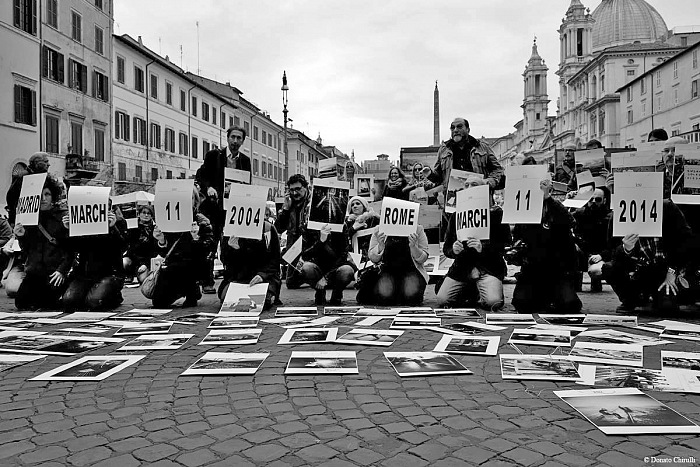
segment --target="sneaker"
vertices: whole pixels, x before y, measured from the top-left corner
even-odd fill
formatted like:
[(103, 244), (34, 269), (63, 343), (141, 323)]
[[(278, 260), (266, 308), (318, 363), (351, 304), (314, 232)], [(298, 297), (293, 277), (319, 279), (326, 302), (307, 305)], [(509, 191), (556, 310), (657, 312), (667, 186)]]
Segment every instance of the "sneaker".
[(207, 294), (215, 294), (216, 292), (214, 285), (206, 285), (202, 287), (202, 293)]

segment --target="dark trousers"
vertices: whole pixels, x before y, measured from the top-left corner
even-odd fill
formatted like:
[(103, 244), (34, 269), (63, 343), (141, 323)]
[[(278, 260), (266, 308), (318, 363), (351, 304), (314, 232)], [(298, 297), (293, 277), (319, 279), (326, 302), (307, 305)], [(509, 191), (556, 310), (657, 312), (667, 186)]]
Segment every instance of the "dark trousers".
[(360, 290), (357, 297), (358, 303), (382, 306), (405, 305), (410, 306), (419, 305), (423, 302), (424, 294), (427, 283), (421, 274), (418, 271), (414, 270), (406, 273), (400, 273), (383, 271), (379, 276), (376, 282), (367, 284), (362, 287), (369, 287), (369, 290)]
[(67, 309), (107, 310), (118, 306), (122, 303), (123, 299), (121, 292), (123, 285), (123, 279), (116, 276), (107, 276), (100, 279), (93, 279), (77, 277), (71, 280), (62, 298), (62, 304)]
[[(512, 304), (518, 313), (532, 313), (552, 311), (558, 313), (580, 313), (582, 304), (576, 293), (576, 282), (573, 274), (563, 274), (559, 276), (554, 276), (541, 274), (537, 271), (526, 271), (521, 272), (517, 280), (512, 300)], [(547, 310), (552, 306), (555, 310)]]
[(65, 289), (65, 284), (59, 287), (55, 287), (49, 284), (49, 274), (43, 273), (29, 272), (26, 275), (19, 288), (15, 297), (15, 305), (19, 310), (23, 310), (41, 308), (60, 308), (59, 301)]
[[(288, 274), (286, 284), (289, 289), (293, 289), (298, 288), (306, 282), (313, 287), (324, 275), (321, 269), (313, 262), (307, 261), (303, 265), (301, 273), (293, 268), (288, 268)], [(332, 289), (332, 299), (342, 300), (343, 291), (354, 279), (354, 271), (352, 267), (348, 265), (342, 265), (325, 274), (328, 284), (326, 288)]]
[(152, 302), (154, 308), (169, 308), (178, 298), (185, 297), (189, 300), (199, 300), (201, 293), (198, 282), (198, 276), (193, 266), (168, 265), (166, 268), (161, 268), (160, 272), (153, 291)]
[(678, 312), (678, 297), (672, 294), (667, 295), (664, 287), (660, 292), (657, 288), (665, 281), (667, 271), (665, 267), (647, 267), (632, 271), (615, 261), (604, 263), (602, 270), (603, 277), (616, 293), (623, 305), (632, 306), (647, 306), (650, 296), (653, 300), (653, 307), (660, 312)]

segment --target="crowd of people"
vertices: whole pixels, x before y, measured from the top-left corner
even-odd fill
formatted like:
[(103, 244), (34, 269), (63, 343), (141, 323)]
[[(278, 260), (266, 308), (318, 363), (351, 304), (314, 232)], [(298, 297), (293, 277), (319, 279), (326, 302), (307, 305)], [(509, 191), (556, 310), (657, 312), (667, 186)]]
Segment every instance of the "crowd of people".
[[(698, 238), (688, 222), (684, 208), (673, 203), (667, 189), (663, 205), (663, 235), (655, 239), (635, 234), (613, 237), (611, 199), (615, 178), (608, 173), (605, 185), (596, 187), (586, 205), (578, 209), (568, 208), (552, 195), (555, 180), (576, 191), (576, 170), (573, 150), (566, 149), (562, 163), (539, 183), (544, 197), (540, 223), (510, 225), (502, 223), (503, 210), (493, 193), (506, 185), (504, 170), (487, 144), (471, 136), (468, 120), (457, 117), (450, 126), (451, 138), (440, 146), (433, 168), (416, 163), (407, 177), (399, 167), (390, 168), (380, 197), (407, 200), (419, 193), (421, 202), (443, 206), (452, 169), (470, 173), (464, 182), (464, 190), (486, 185), (490, 191), (489, 239), (458, 239), (455, 216), (442, 209), (440, 236), (443, 256), (453, 260), (445, 277), (431, 278), (425, 266), (430, 257), (428, 237), (422, 224), (409, 236), (388, 236), (379, 229), (380, 219), (365, 197), (354, 196), (348, 201), (342, 228), (310, 229), (307, 224), (312, 203), (310, 182), (300, 173), (288, 177), (285, 200), (278, 212), (268, 212), (258, 240), (224, 235), (224, 173), (227, 168), (250, 172), (250, 159), (239, 150), (247, 136), (245, 130), (235, 125), (227, 130), (228, 146), (208, 152), (196, 176), (192, 195), (193, 223), (189, 232), (163, 233), (155, 223), (152, 205), (138, 206), (136, 227), (129, 230), (117, 206), (109, 210), (109, 233), (76, 238), (69, 236), (70, 221), (66, 211), (66, 188), (55, 175), (48, 175), (42, 192), (38, 226), (24, 226), (14, 218), (22, 178), (13, 183), (7, 195), (9, 219), (0, 219), (0, 244), (3, 254), (3, 285), (20, 310), (44, 308), (103, 310), (117, 307), (123, 300), (121, 292), (125, 282), (141, 283), (154, 278), (148, 294), (156, 308), (165, 308), (184, 297), (183, 306), (195, 306), (204, 293), (216, 293), (223, 303), (230, 283), (269, 284), (264, 309), (281, 304), (282, 280), (290, 290), (308, 284), (314, 291), (314, 304), (341, 305), (349, 285), (356, 283), (358, 304), (382, 306), (422, 304), (428, 284), (434, 282), (439, 307), (475, 307), (496, 312), (504, 306), (503, 284), (509, 263), (520, 267), (511, 305), (519, 312), (580, 313), (581, 276), (586, 271), (591, 278), (591, 293), (600, 292), (605, 280), (620, 298), (620, 311), (630, 311), (650, 305), (661, 313), (677, 311), (680, 303), (695, 303), (699, 289)], [(48, 172), (48, 154), (38, 153), (31, 157), (28, 173)], [(281, 255), (302, 239), (299, 259), (287, 265)], [(223, 265), (223, 278), (218, 290), (214, 287), (214, 259), (218, 255)], [(359, 247), (360, 262), (352, 259), (353, 243), (360, 236), (370, 238)], [(664, 130), (654, 130), (649, 139), (667, 139)], [(537, 164), (532, 155), (518, 160), (523, 165)], [(600, 143), (592, 140), (587, 147), (601, 147)], [(671, 170), (661, 161), (660, 170)]]

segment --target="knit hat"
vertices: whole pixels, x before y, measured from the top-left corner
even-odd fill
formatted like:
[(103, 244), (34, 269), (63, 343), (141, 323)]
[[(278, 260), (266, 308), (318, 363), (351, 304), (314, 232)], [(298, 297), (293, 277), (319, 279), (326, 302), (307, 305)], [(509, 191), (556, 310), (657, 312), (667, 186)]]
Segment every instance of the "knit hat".
[(353, 196), (348, 203), (346, 211), (346, 219), (351, 213), (351, 208), (353, 201), (357, 200), (358, 201), (362, 204), (364, 208), (364, 212), (370, 211), (369, 210), (369, 204), (366, 198), (365, 198), (358, 196)]

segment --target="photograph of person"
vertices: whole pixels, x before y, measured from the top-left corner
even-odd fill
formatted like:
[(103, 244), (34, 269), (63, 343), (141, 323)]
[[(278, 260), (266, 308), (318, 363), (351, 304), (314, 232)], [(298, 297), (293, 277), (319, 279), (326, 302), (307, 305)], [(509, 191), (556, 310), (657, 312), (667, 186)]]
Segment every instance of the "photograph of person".
[(213, 319), (208, 328), (227, 328), (250, 327), (254, 327), (258, 325), (258, 318), (242, 318), (224, 317)]
[(403, 334), (403, 331), (377, 331), (354, 329), (335, 340), (337, 343), (354, 344), (377, 345), (389, 346), (401, 335)]

